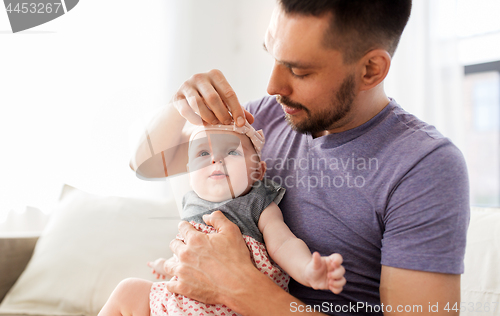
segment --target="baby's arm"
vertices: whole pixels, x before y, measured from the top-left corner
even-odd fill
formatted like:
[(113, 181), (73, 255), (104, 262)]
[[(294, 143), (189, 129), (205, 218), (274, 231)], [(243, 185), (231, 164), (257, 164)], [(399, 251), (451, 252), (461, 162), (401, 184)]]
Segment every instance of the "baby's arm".
[(267, 250), (272, 259), (295, 280), (303, 285), (311, 287), (315, 289), (328, 289), (337, 294), (341, 292), (345, 281), (344, 277), (345, 269), (341, 266), (342, 258), (339, 254), (333, 254), (327, 257), (322, 257), (316, 252), (312, 255), (306, 244), (295, 236), (284, 222), (281, 211), (277, 205), (273, 202), (262, 213), (258, 224), (259, 228), (263, 235)]

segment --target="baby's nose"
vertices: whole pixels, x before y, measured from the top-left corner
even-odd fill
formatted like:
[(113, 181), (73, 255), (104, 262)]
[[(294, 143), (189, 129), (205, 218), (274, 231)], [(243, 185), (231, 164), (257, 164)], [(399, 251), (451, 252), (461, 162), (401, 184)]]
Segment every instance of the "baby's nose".
[(223, 163), (223, 159), (215, 157), (216, 156), (212, 156), (212, 164), (221, 163), (221, 164)]

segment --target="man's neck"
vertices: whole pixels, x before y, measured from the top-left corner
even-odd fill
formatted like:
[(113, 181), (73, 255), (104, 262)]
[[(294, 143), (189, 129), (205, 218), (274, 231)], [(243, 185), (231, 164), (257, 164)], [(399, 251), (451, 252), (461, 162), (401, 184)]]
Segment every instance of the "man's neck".
[(342, 119), (334, 125), (331, 129), (312, 134), (313, 138), (324, 136), (330, 134), (343, 132), (357, 127), (367, 122), (374, 117), (388, 105), (390, 101), (386, 95), (382, 87), (378, 89), (373, 89), (370, 91), (364, 91), (360, 92), (354, 101), (350, 112)]

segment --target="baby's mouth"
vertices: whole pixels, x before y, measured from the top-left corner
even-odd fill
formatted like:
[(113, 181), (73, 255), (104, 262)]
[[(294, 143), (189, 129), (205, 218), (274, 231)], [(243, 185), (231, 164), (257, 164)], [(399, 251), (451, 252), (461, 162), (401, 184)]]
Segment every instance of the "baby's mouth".
[(210, 174), (209, 178), (214, 179), (221, 179), (226, 178), (227, 175), (223, 172), (219, 170), (214, 170), (216, 171), (213, 171), (211, 175)]

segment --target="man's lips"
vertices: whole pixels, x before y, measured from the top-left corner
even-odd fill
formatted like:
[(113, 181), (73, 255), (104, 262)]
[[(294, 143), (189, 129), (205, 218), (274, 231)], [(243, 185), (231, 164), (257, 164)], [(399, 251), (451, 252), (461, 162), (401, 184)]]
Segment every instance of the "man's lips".
[(286, 97), (280, 96), (282, 95), (277, 95), (276, 97), (276, 101), (281, 105), (284, 112), (289, 115), (294, 115), (301, 112), (303, 110), (307, 110), (305, 107), (298, 103), (294, 102), (293, 102)]
[(281, 104), (284, 112), (290, 115), (293, 115), (301, 111), (303, 110), (301, 109), (294, 108), (284, 105), (285, 104)]

